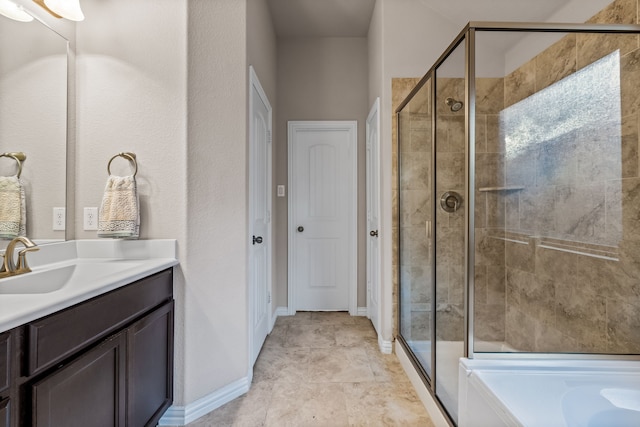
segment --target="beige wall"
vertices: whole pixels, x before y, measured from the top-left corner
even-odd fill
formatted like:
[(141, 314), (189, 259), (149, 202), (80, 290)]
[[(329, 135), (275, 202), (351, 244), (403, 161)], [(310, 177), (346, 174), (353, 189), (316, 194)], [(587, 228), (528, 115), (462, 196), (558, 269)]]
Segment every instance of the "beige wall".
[(382, 93), (383, 83), (382, 75), (383, 71), (383, 38), (382, 27), (383, 23), (382, 6), (383, 1), (376, 1), (371, 20), (367, 37), (368, 49), (368, 79), (369, 105), (373, 105), (376, 98), (381, 97)]
[[(89, 1), (82, 4), (87, 19), (77, 24), (77, 70), (78, 74), (77, 151), (76, 161), (77, 169), (76, 192), (78, 213), (85, 207), (99, 207), (107, 175), (106, 164), (113, 155), (122, 151), (131, 151), (137, 154), (139, 170), (137, 177), (141, 204), (141, 238), (178, 237), (181, 225), (177, 218), (184, 217), (184, 200), (186, 109), (185, 81), (186, 77), (186, 5), (166, 0), (156, 1), (137, 0), (131, 1), (114, 0), (109, 2)], [(82, 216), (78, 214), (75, 231), (78, 238), (96, 238), (96, 231), (82, 231)], [(112, 173), (128, 174), (130, 169), (126, 162), (113, 161)], [(146, 16), (143, 32), (139, 21), (130, 16)], [(118, 19), (118, 25), (113, 25), (113, 19)], [(168, 209), (171, 204), (178, 209)]]
[[(277, 112), (275, 150), (274, 185), (287, 185), (287, 122), (291, 120), (358, 120), (358, 307), (366, 307), (366, 218), (365, 195), (365, 122), (368, 114), (367, 43), (365, 38), (293, 38), (278, 40), (278, 55)], [(275, 301), (277, 306), (287, 306), (287, 197), (275, 199), (275, 231), (277, 248), (275, 252), (277, 293)]]
[(188, 208), (187, 225), (185, 312), (185, 401), (191, 402), (246, 375), (248, 366), (246, 268), (247, 264), (246, 245), (248, 240), (247, 223), (247, 85), (246, 32), (237, 30), (246, 28), (246, 2), (233, 0), (211, 2), (206, 0), (191, 0), (189, 4), (188, 37), (188, 83), (187, 204)]
[(247, 0), (247, 56), (249, 65), (253, 66), (272, 107), (274, 109), (276, 104), (277, 58), (277, 41), (266, 0)]

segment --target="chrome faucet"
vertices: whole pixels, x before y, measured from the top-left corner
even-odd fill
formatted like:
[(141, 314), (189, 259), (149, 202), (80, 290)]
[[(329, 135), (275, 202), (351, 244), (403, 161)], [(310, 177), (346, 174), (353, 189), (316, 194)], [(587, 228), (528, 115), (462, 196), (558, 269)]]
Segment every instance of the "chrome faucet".
[[(40, 248), (32, 241), (28, 237), (18, 236), (12, 240), (8, 245), (3, 256), (3, 261), (0, 270), (0, 278), (27, 273), (31, 271), (27, 263), (26, 256), (27, 252), (38, 251)], [(14, 261), (14, 252), (15, 248), (18, 243), (22, 243), (25, 248), (18, 252), (18, 260), (17, 265)]]

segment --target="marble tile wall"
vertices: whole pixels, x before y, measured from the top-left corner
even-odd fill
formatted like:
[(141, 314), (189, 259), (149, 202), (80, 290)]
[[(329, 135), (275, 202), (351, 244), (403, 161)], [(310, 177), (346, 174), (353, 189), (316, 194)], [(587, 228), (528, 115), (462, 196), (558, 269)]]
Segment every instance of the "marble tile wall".
[[(464, 241), (465, 224), (464, 219), (464, 206), (466, 202), (463, 198), (463, 204), (457, 211), (448, 213), (436, 205), (436, 221), (434, 225), (436, 236), (436, 336), (438, 340), (449, 341), (462, 341), (464, 337), (464, 264), (465, 260)], [(464, 197), (465, 191), (465, 159), (466, 153), (464, 108), (454, 113), (445, 100), (450, 97), (456, 100), (464, 100), (464, 79), (442, 77), (437, 80), (436, 104), (437, 108), (436, 123), (436, 185), (435, 194), (437, 201), (444, 192), (454, 191)]]
[[(636, 35), (618, 35), (572, 34), (565, 37), (504, 78), (504, 105), (510, 107), (577, 73), (617, 50), (620, 56), (620, 122), (602, 123), (596, 128), (578, 128), (551, 140), (519, 148), (517, 155), (507, 154), (504, 161), (506, 186), (521, 186), (523, 190), (504, 192), (493, 197), (501, 199), (494, 214), (497, 223), (513, 233), (505, 241), (505, 281), (506, 311), (505, 334), (508, 345), (522, 351), (606, 353), (640, 353), (640, 228), (640, 178), (638, 164), (638, 130), (640, 107), (640, 46)], [(595, 23), (637, 23), (638, 0), (617, 0), (588, 21)]]
[[(399, 268), (401, 279), (402, 289), (400, 293), (401, 303), (401, 319), (402, 334), (407, 340), (420, 341), (430, 340), (431, 332), (431, 303), (432, 287), (430, 259), (430, 247), (426, 232), (425, 222), (431, 220), (431, 212), (430, 197), (432, 193), (431, 182), (431, 120), (429, 87), (427, 84), (402, 111), (399, 125), (394, 114), (392, 131), (394, 144), (397, 144), (396, 136), (399, 128), (401, 136), (400, 145), (401, 166), (400, 183), (395, 182), (393, 188), (394, 235), (400, 237), (400, 250), (402, 255), (399, 260), (397, 251), (394, 251), (393, 268), (393, 277), (397, 282), (397, 273)], [(392, 79), (393, 112), (418, 83), (419, 79), (405, 78)], [(393, 163), (394, 176), (397, 176), (397, 162)], [(399, 149), (394, 145), (393, 151), (396, 157)], [(398, 306), (394, 303), (394, 314), (398, 314)], [(401, 203), (400, 217), (398, 218), (398, 203)], [(394, 282), (394, 293), (398, 288)], [(394, 328), (397, 334), (398, 324)]]
[(504, 78), (478, 78), (476, 82), (475, 198), (475, 257), (474, 302), (475, 315), (474, 324), (474, 336), (476, 341), (495, 342), (501, 343), (505, 341), (506, 302), (505, 257), (505, 242), (502, 231), (506, 225), (505, 209), (511, 193), (494, 190), (505, 186), (505, 144), (501, 132), (499, 116), (504, 107)]

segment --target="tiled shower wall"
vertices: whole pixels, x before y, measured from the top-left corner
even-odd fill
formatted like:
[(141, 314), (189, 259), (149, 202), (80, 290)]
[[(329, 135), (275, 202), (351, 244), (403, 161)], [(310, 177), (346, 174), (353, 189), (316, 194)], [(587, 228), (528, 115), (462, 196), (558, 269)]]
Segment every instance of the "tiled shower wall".
[[(556, 138), (528, 146), (517, 155), (507, 155), (505, 161), (506, 187), (522, 186), (522, 190), (502, 191), (500, 199), (504, 225), (508, 231), (505, 241), (506, 279), (506, 342), (520, 351), (612, 353), (640, 353), (640, 181), (638, 171), (638, 114), (640, 110), (640, 48), (637, 35), (601, 35), (569, 34), (506, 77), (504, 83), (505, 107), (509, 107), (564, 80), (611, 53), (620, 50), (620, 103), (611, 106), (620, 108), (621, 123), (564, 133)], [(613, 3), (589, 21), (595, 23), (636, 23), (638, 2), (634, 0), (621, 0)]]
[[(431, 220), (430, 199), (432, 191), (430, 187), (431, 127), (431, 120), (429, 96), (427, 86), (405, 109), (401, 119), (400, 127), (402, 132), (401, 150), (402, 176), (399, 184), (402, 207), (402, 218), (397, 218), (398, 182), (394, 181), (393, 190), (394, 212), (394, 224), (400, 227), (394, 227), (394, 242), (398, 242), (398, 232), (401, 236), (402, 260), (398, 260), (396, 247), (393, 263), (393, 277), (396, 282), (398, 267), (402, 276), (402, 283), (407, 285), (402, 293), (403, 319), (403, 336), (411, 340), (420, 341), (430, 340), (431, 326), (431, 291), (430, 248), (426, 233), (425, 222)], [(394, 111), (420, 79), (392, 79), (393, 103)], [(394, 115), (393, 126), (393, 142), (397, 143), (398, 126)], [(397, 162), (393, 161), (394, 176), (397, 176)], [(394, 315), (399, 308), (394, 303)], [(393, 152), (398, 153), (395, 145)], [(393, 289), (397, 290), (397, 282)]]
[[(475, 335), (478, 340), (505, 342), (520, 351), (640, 353), (640, 181), (638, 155), (638, 116), (640, 109), (640, 53), (637, 36), (568, 35), (503, 79), (477, 79), (475, 230)], [(501, 111), (569, 76), (616, 49), (620, 49), (622, 126), (589, 134), (574, 133), (530, 147), (518, 156), (508, 156), (500, 119)], [(455, 260), (455, 248), (463, 257), (463, 243), (459, 244), (462, 216), (438, 211), (438, 244), (444, 258), (438, 257), (438, 326), (451, 325), (438, 333), (439, 339), (462, 340), (463, 290), (463, 263)], [(411, 292), (403, 294), (412, 310), (404, 310), (403, 334), (414, 339), (429, 339), (430, 297), (428, 278), (429, 246), (404, 238), (403, 251), (422, 255), (401, 260), (402, 283), (412, 283)], [(438, 110), (438, 168), (438, 194), (446, 190), (463, 191), (464, 162), (464, 115)], [(428, 220), (425, 188), (417, 189), (409, 179), (401, 182), (403, 206), (409, 201), (409, 217), (402, 219), (403, 235), (424, 236), (424, 221)], [(609, 23), (636, 23), (638, 0), (618, 0), (594, 17), (590, 22)], [(403, 146), (403, 172), (409, 170), (412, 177), (429, 177), (429, 158), (421, 165), (425, 152), (416, 151), (413, 141), (409, 147)], [(438, 80), (438, 109), (448, 95), (462, 100), (464, 89), (462, 79)], [(428, 127), (416, 116), (410, 126), (411, 138), (421, 150), (430, 145)], [(393, 79), (394, 110), (418, 79)], [(607, 139), (617, 134), (622, 142), (617, 147)], [(397, 184), (393, 198), (397, 203)]]
[(476, 80), (475, 194), (475, 258), (474, 297), (475, 305), (474, 333), (476, 341), (505, 342), (505, 325), (506, 311), (505, 302), (506, 282), (504, 241), (501, 235), (496, 236), (495, 230), (504, 228), (504, 202), (505, 192), (499, 189), (504, 187), (505, 173), (504, 138), (500, 131), (500, 113), (504, 107), (504, 78), (484, 78)]

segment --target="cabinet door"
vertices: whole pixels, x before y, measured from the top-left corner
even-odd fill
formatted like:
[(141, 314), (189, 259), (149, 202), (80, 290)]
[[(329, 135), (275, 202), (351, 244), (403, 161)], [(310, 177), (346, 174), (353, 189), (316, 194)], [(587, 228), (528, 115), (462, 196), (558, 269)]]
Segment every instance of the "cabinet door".
[(171, 403), (173, 399), (173, 323), (174, 305), (173, 301), (164, 305), (139, 321), (133, 324), (127, 331), (127, 376), (128, 380), (127, 425), (131, 427), (154, 426)]
[(124, 427), (125, 401), (125, 335), (121, 333), (110, 338), (61, 369), (32, 385), (33, 404), (32, 409), (32, 426), (37, 427), (104, 427)]
[(11, 339), (10, 341), (11, 335), (9, 331), (4, 333), (0, 334), (0, 396), (4, 394), (8, 390), (10, 385), (11, 371)]
[(10, 427), (10, 401), (7, 397), (7, 399), (1, 400), (0, 401), (0, 427)]

